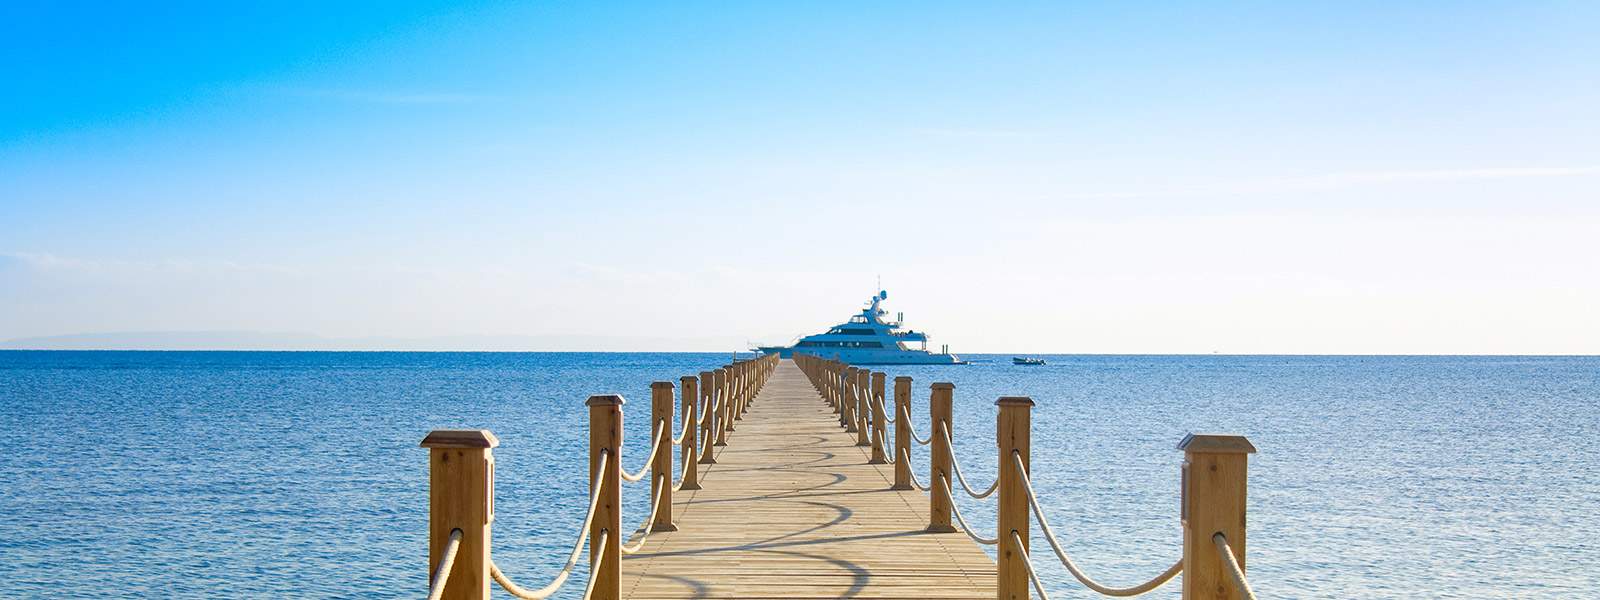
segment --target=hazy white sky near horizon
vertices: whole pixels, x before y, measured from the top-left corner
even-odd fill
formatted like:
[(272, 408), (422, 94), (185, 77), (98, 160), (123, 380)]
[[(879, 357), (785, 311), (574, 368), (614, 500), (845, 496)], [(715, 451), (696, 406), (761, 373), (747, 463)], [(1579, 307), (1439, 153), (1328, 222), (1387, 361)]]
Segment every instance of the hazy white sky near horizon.
[(1053, 4), (960, 9), (916, 4), (656, 7), (384, 4), (313, 11), (203, 6), (160, 16), (113, 6), (95, 10), (0, 8), (0, 101), (0, 340), (99, 331), (305, 331), (334, 338), (544, 335), (646, 338), (639, 350), (729, 350), (745, 342), (781, 342), (842, 320), (883, 280), (894, 309), (956, 352), (1600, 353), (1600, 39), (1596, 4), (1536, 2), (1334, 6)]

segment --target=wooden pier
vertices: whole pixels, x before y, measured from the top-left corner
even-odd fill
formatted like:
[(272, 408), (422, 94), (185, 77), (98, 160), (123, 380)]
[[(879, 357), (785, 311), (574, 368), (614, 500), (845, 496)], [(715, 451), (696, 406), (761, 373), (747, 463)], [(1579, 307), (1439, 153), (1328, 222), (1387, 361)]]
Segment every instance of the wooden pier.
[[(803, 355), (795, 362), (766, 357), (652, 386), (652, 454), (637, 473), (619, 460), (623, 403), (619, 396), (591, 397), (591, 509), (568, 563), (543, 590), (518, 586), (492, 564), (491, 553), (494, 436), (486, 431), (433, 431), (422, 444), (430, 449), (430, 598), (482, 600), (490, 596), (492, 579), (516, 598), (550, 598), (565, 584), (586, 545), (592, 570), (581, 597), (603, 599), (756, 598), (1025, 599), (1041, 588), (1032, 564), (1049, 558), (1048, 550), (1030, 553), (1030, 504), (1038, 506), (1027, 478), (1030, 399), (1001, 398), (995, 428), (970, 426), (962, 431), (994, 431), (1001, 476), (988, 491), (977, 491), (963, 482), (948, 442), (952, 385), (931, 384), (927, 412), (912, 410), (910, 378), (898, 378), (888, 398), (884, 375)], [(1068, 567), (1091, 589), (1116, 596), (1144, 592), (1183, 574), (1185, 599), (1254, 598), (1244, 574), (1244, 491), (1246, 455), (1254, 450), (1242, 437), (1201, 435), (1183, 441), (1184, 544), (1172, 569), (1137, 587), (1109, 588)], [(979, 498), (994, 495), (1001, 534), (988, 537), (967, 530), (951, 497), (960, 492)], [(624, 527), (618, 512), (623, 485), (648, 476), (653, 512), (640, 527)], [(932, 458), (919, 476), (911, 462), (911, 444), (930, 444)], [(921, 437), (913, 427), (914, 415), (926, 415)], [(997, 545), (997, 562), (978, 543)], [(674, 455), (683, 473), (674, 485)], [(672, 418), (677, 404), (684, 419)], [(580, 597), (571, 587), (562, 595)]]

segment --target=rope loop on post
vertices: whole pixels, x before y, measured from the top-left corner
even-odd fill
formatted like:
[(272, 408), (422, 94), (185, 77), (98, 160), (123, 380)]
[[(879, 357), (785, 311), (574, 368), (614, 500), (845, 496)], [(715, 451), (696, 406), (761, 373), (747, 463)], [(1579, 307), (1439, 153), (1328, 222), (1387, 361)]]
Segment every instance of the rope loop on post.
[[(619, 548), (624, 555), (630, 555), (639, 551), (652, 532), (661, 503), (661, 495), (665, 485), (659, 485), (653, 498), (650, 512), (641, 528), (643, 532), (633, 546), (623, 545)], [(665, 475), (658, 475), (657, 482), (665, 484)]]
[(1236, 588), (1246, 600), (1256, 600), (1256, 596), (1242, 568), (1231, 549), (1225, 535), (1221, 532), (1217, 532), (1211, 537), (1225, 564)]
[(1000, 539), (998, 535), (992, 538), (988, 538), (982, 537), (975, 532), (965, 520), (955, 502), (949, 491), (949, 485), (943, 489), (946, 498), (951, 508), (951, 512), (959, 523), (963, 532), (967, 534), (973, 541), (983, 545), (997, 545)]
[[(913, 487), (918, 490), (925, 492), (929, 490), (929, 488), (923, 485), (917, 478), (915, 469), (909, 469), (910, 480)], [(908, 447), (901, 454), (901, 460), (906, 461), (909, 468), (911, 461), (910, 451)]]
[[(1045, 517), (1019, 453), (1014, 451), (1012, 464), (1017, 470), (1036, 520), (1039, 524), (1044, 537), (1066, 569), (1081, 583), (1092, 590), (1105, 595), (1123, 597), (1139, 595), (1158, 588), (1172, 579), (1182, 571), (1183, 563), (1181, 558), (1165, 571), (1147, 582), (1134, 586), (1123, 588), (1110, 587), (1095, 581), (1087, 576), (1066, 554)], [(1032, 577), (1032, 566), (1030, 562), (1028, 569)], [(1041, 588), (1040, 595), (1045, 596)], [(1038, 583), (1035, 577), (1036, 588)]]
[(665, 433), (664, 428), (666, 424), (665, 420), (658, 422), (652, 437), (652, 449), (641, 469), (636, 474), (630, 474), (623, 470), (620, 474), (622, 479), (627, 482), (636, 482), (642, 479), (645, 475), (649, 473), (657, 454), (660, 450), (661, 446), (658, 442)]
[(454, 562), (459, 550), (463, 533), (461, 529), (457, 528), (450, 532), (447, 541), (446, 547), (439, 563), (434, 571), (427, 600), (438, 600), (444, 592), (448, 580), (453, 571)]
[(998, 488), (999, 481), (998, 477), (992, 485), (985, 491), (980, 493), (975, 491), (964, 478), (958, 461), (953, 450), (954, 446), (947, 429), (943, 427), (941, 423), (938, 429), (940, 435), (945, 439), (948, 448), (951, 448), (951, 466), (961, 486), (969, 496), (975, 499), (983, 499), (993, 494)]
[(691, 424), (695, 423), (696, 402), (689, 402), (689, 411), (683, 417), (681, 430), (678, 435), (674, 436), (672, 440), (672, 445), (681, 447), (687, 435)]
[[(916, 432), (914, 423), (908, 420), (907, 425), (911, 433), (912, 440), (919, 445), (929, 445), (933, 439), (931, 434), (926, 439), (919, 437)], [(899, 412), (900, 416), (899, 418), (906, 418), (908, 415), (902, 411), (897, 406), (897, 412)]]
[(515, 584), (492, 561), (490, 565), (490, 576), (513, 596), (526, 600), (543, 600), (552, 595), (562, 587), (578, 562), (591, 529), (592, 522), (598, 506), (601, 477), (605, 474), (610, 455), (609, 451), (602, 451), (597, 465), (595, 477), (592, 481), (590, 502), (576, 541), (567, 561), (552, 582), (539, 590), (529, 591)]

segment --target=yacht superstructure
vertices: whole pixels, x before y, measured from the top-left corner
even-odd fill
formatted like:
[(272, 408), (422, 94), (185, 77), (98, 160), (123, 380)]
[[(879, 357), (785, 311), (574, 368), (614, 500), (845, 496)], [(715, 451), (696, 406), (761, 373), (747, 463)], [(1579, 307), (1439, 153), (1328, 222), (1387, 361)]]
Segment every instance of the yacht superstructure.
[[(891, 322), (883, 318), (887, 313), (881, 307), (881, 302), (887, 299), (887, 292), (881, 290), (870, 299), (869, 306), (844, 323), (833, 326), (826, 332), (802, 337), (791, 346), (762, 346), (754, 350), (766, 354), (778, 354), (784, 358), (790, 358), (796, 352), (842, 361), (854, 365), (936, 364), (961, 364), (960, 358), (948, 353), (947, 347), (936, 353), (927, 350), (928, 337), (926, 333), (901, 329), (903, 313)], [(907, 343), (921, 343), (918, 348), (910, 348)]]

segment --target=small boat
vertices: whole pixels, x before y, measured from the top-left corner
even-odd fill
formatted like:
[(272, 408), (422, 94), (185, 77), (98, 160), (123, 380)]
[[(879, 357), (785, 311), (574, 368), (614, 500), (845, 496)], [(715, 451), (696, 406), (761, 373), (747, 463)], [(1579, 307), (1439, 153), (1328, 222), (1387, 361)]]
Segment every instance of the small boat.
[(1015, 365), (1046, 365), (1046, 360), (1039, 358), (1013, 357), (1011, 362)]

